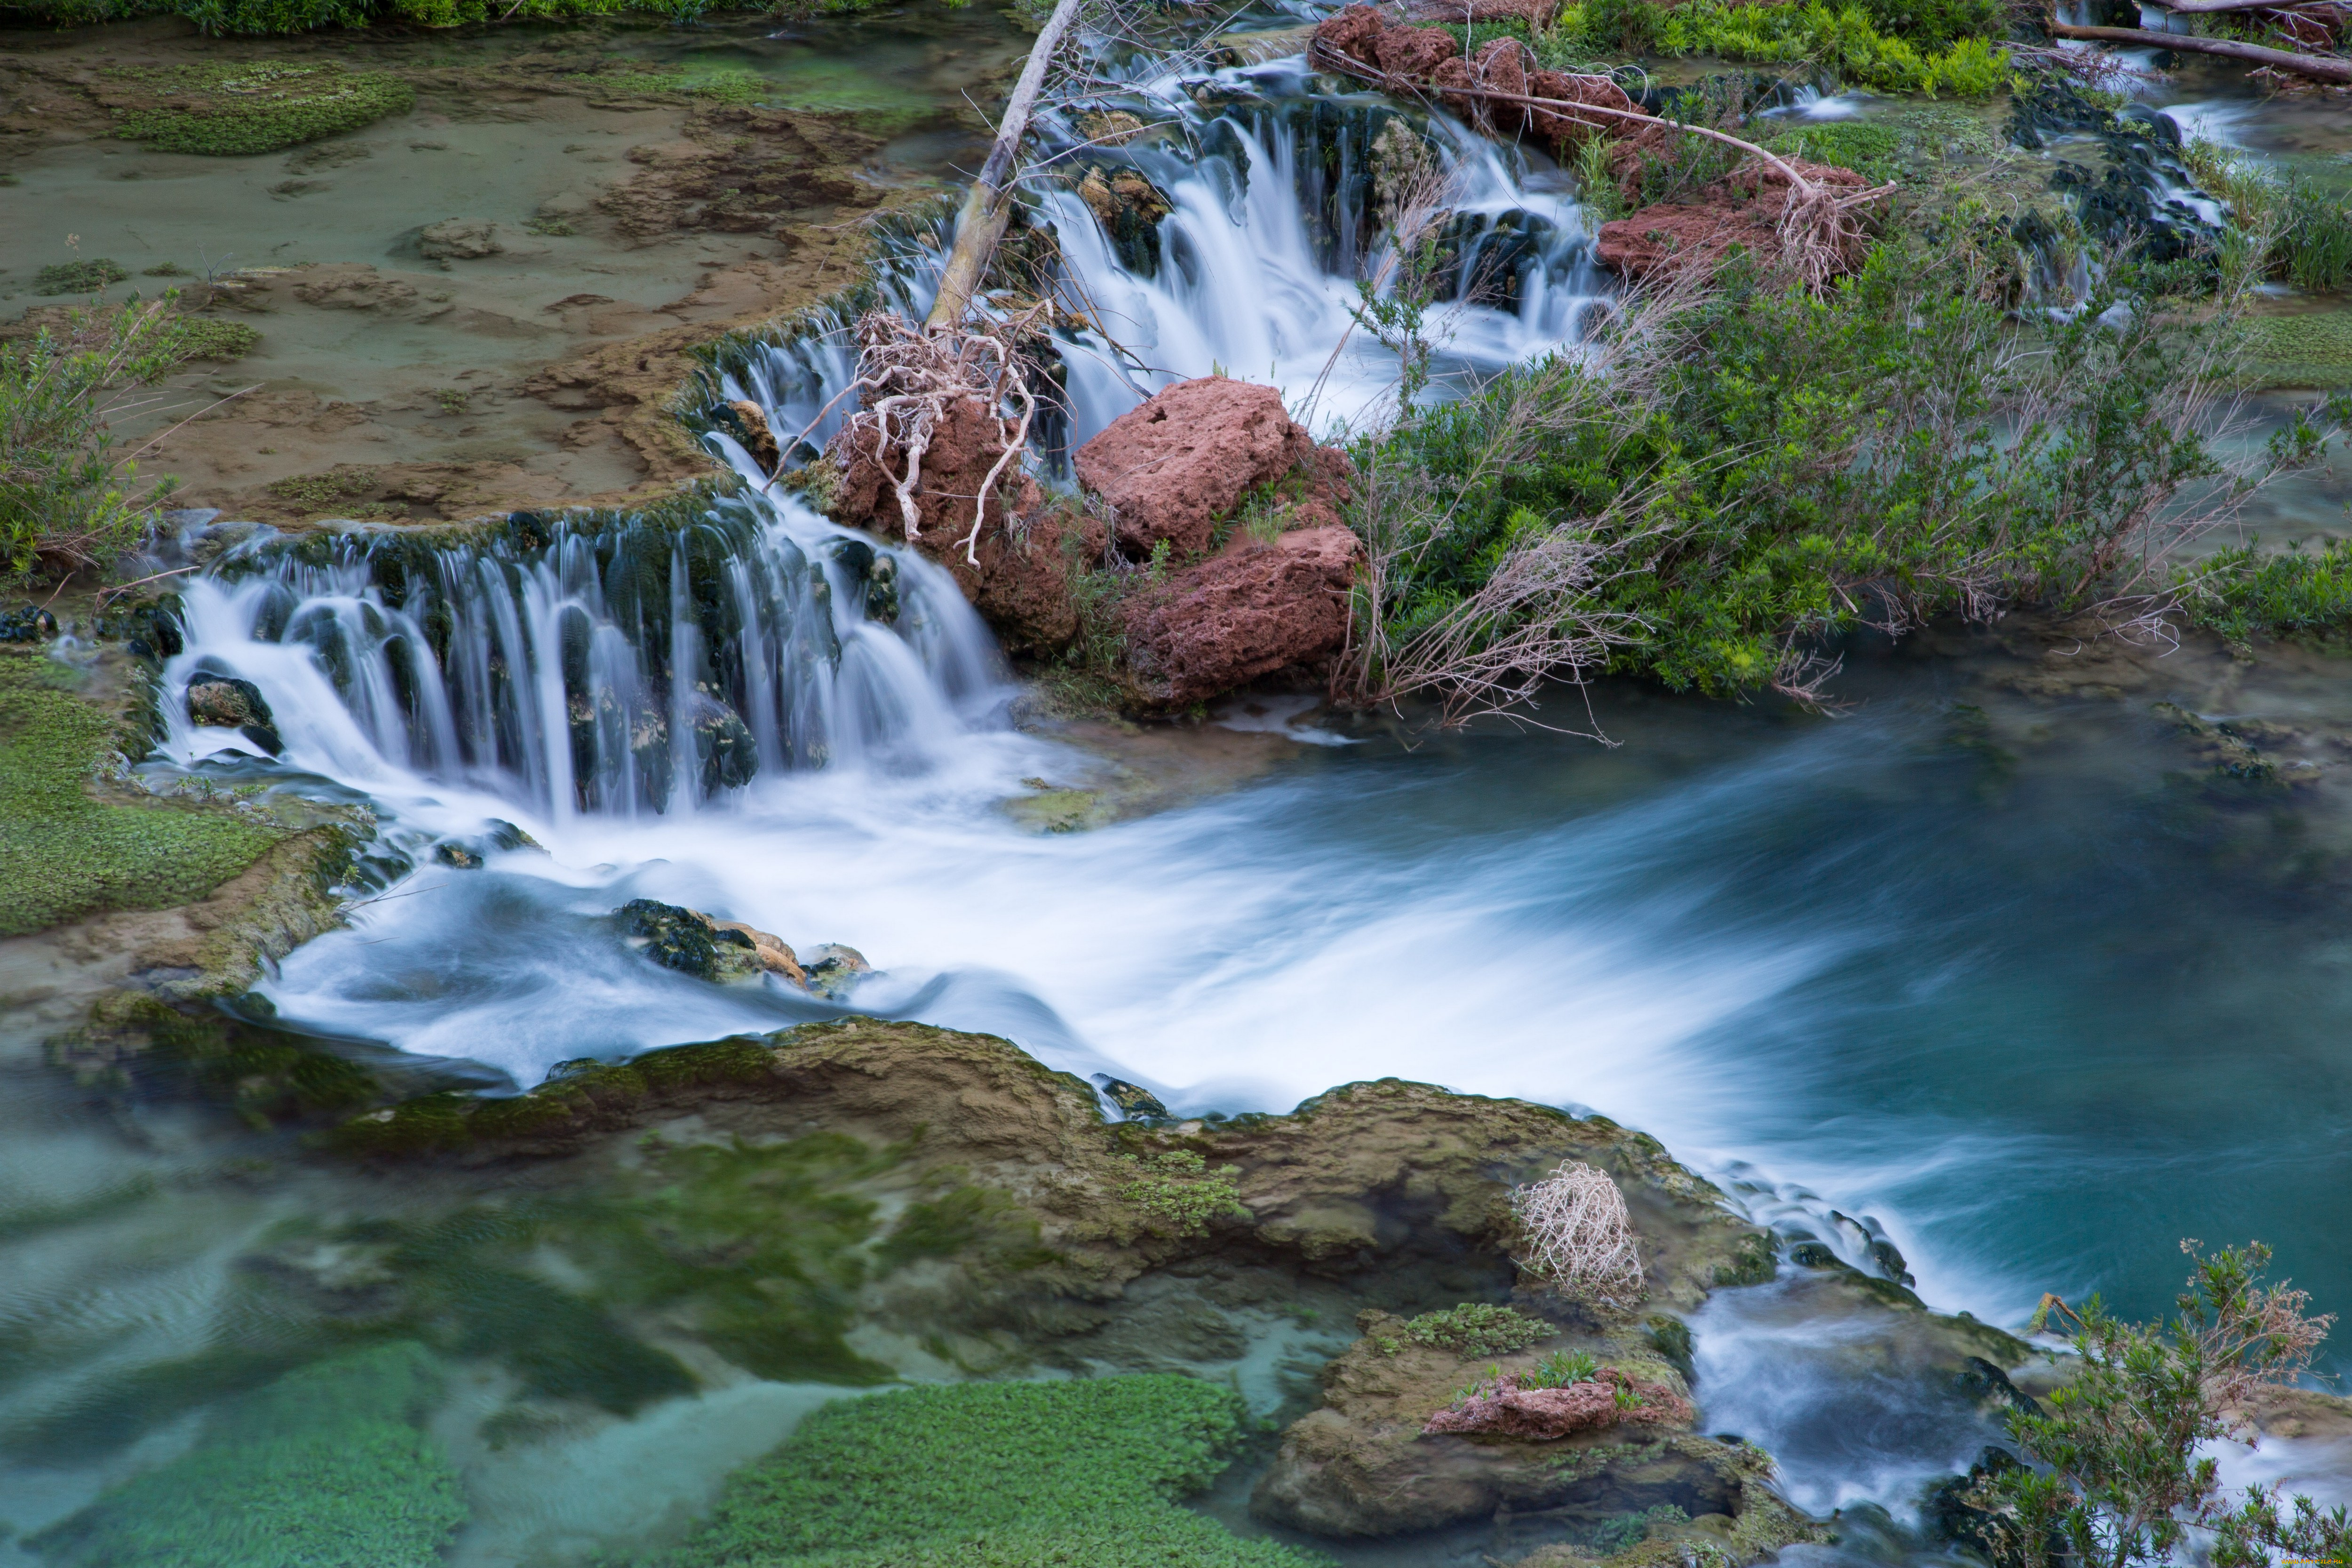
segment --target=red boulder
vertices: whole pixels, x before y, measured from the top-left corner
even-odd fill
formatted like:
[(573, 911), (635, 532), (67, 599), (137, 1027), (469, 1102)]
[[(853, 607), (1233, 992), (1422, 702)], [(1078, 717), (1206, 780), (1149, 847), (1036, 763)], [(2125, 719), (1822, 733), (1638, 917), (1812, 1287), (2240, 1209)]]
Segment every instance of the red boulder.
[(1340, 653), (1347, 637), (1349, 600), (1360, 558), (1360, 542), (1346, 528), (1324, 527), (1286, 531), (1271, 543), (1250, 543), (1178, 574), (1160, 590), (1139, 597), (1128, 616), (1129, 660), (1138, 687), (1159, 707), (1182, 708), (1287, 668), (1318, 664)]
[(1250, 490), (1286, 476), (1315, 449), (1310, 436), (1289, 418), (1279, 394), (1272, 388), (1216, 376), (1176, 384), (1121, 416), (1078, 450), (1074, 460), (1080, 483), (1113, 508), (1118, 542), (1139, 556), (1165, 539), (1180, 558), (1206, 552), (1216, 523), (1232, 513)]

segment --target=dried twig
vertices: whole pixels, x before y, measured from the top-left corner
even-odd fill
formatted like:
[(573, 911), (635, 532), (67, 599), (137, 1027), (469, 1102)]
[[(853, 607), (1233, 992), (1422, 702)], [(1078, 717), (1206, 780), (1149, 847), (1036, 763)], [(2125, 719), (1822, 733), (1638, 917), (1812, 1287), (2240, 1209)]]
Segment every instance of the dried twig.
[(1521, 1232), (1520, 1248), (1514, 1260), (1529, 1275), (1548, 1281), (1574, 1299), (1621, 1310), (1633, 1307), (1642, 1300), (1645, 1285), (1638, 1242), (1622, 1194), (1610, 1175), (1590, 1165), (1571, 1161), (1562, 1163), (1549, 1178), (1514, 1189), (1511, 1205)]

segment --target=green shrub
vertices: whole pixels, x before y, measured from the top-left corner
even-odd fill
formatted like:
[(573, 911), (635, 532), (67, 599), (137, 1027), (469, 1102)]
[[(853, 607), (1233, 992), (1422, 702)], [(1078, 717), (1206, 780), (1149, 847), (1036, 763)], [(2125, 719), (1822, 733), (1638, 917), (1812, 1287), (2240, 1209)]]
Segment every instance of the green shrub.
[(2352, 542), (2330, 540), (2314, 552), (2293, 541), (2285, 552), (2263, 554), (2254, 544), (2221, 551), (2181, 577), (2187, 589), (2184, 601), (2192, 620), (2242, 644), (2257, 636), (2340, 631), (2352, 622)]
[(110, 284), (127, 279), (131, 273), (110, 258), (101, 258), (46, 266), (36, 273), (34, 292), (46, 296), (98, 292)]
[(1554, 1337), (1560, 1331), (1550, 1322), (1521, 1313), (1507, 1306), (1482, 1303), (1464, 1303), (1456, 1307), (1419, 1316), (1406, 1323), (1404, 1333), (1413, 1343), (1452, 1350), (1466, 1357), (1496, 1355), (1515, 1352), (1540, 1340)]
[(437, 1442), (417, 1429), (439, 1394), (439, 1383), (421, 1348), (403, 1342), (297, 1372), (219, 1412), (195, 1450), (116, 1489), (29, 1542), (58, 1568), (430, 1568), (467, 1513), (456, 1473)]
[(0, 937), (35, 931), (102, 910), (160, 908), (197, 900), (251, 864), (281, 835), (246, 817), (163, 805), (136, 805), (102, 803), (87, 791), (91, 775), (113, 748), (113, 726), (104, 713), (54, 686), (58, 667), (37, 650), (0, 647), (0, 886), (9, 890), (0, 906)]
[[(160, 101), (151, 106), (118, 109), (116, 134), (161, 151), (215, 156), (252, 156), (352, 131), (414, 107), (415, 91), (404, 79), (380, 73), (352, 72), (333, 61), (261, 60), (179, 66), (151, 70), (123, 68), (114, 76), (150, 88)], [(271, 26), (261, 31), (296, 30)]]
[(61, 333), (44, 324), (31, 338), (0, 343), (0, 580), (23, 579), (39, 569), (58, 573), (109, 564), (139, 542), (157, 504), (172, 487), (167, 479), (136, 491), (137, 463), (117, 457), (109, 416), (121, 415), (140, 395), (131, 390), (164, 375), (181, 358), (170, 296), (162, 301), (131, 303), (104, 316), (74, 310)]
[(839, 1401), (811, 1415), (782, 1447), (731, 1479), (709, 1518), (669, 1560), (672, 1568), (759, 1564), (838, 1568), (1035, 1568), (1066, 1563), (1108, 1568), (1180, 1563), (1202, 1568), (1306, 1568), (1311, 1560), (1271, 1542), (1242, 1542), (1173, 1500), (1203, 1489), (1221, 1473), (1243, 1429), (1244, 1407), (1230, 1389), (1178, 1375), (1140, 1375), (1053, 1382), (974, 1384), (919, 1388)]
[[(1824, 296), (1769, 288), (1732, 268), (1714, 294), (1611, 345), (1601, 374), (1564, 359), (1512, 373), (1470, 397), (1417, 412), (1356, 456), (1378, 481), (1352, 518), (1379, 569), (1356, 607), (1360, 689), (1462, 691), (1446, 676), (1521, 639), (1540, 646), (1517, 668), (1607, 667), (1723, 696), (1769, 686), (1811, 701), (1828, 666), (1809, 650), (1852, 627), (2023, 601), (2066, 609), (2109, 592), (2166, 590), (2139, 574), (2179, 531), (2272, 474), (2315, 462), (2352, 406), (2294, 420), (2264, 449), (2225, 453), (2204, 437), (2214, 413), (2205, 373), (2228, 322), (2147, 291), (2148, 275), (2111, 262), (2102, 289), (2070, 321), (2015, 324), (1959, 260), (1927, 249), (1885, 247)], [(1555, 584), (1522, 601), (1496, 602), (1496, 582)], [(2127, 315), (2099, 319), (2124, 289), (2142, 290)], [(1567, 557), (1575, 572), (1500, 571)], [(1542, 637), (1561, 626), (1578, 629), (1578, 647)]]

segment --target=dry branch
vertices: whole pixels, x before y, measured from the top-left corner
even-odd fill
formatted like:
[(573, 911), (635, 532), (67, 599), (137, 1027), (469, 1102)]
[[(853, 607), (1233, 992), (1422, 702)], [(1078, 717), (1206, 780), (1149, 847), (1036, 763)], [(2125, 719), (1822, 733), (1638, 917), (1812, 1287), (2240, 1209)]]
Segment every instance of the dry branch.
[(942, 271), (939, 293), (925, 323), (931, 328), (958, 325), (964, 319), (1009, 221), (1014, 160), (1045, 85), (1046, 74), (1065, 34), (1083, 9), (1084, 0), (1060, 0), (1040, 32), (1013, 93), (990, 153), (961, 210), (955, 238)]
[(2307, 55), (2227, 39), (2210, 38), (2133, 28), (2071, 26), (2053, 20), (2047, 26), (2053, 36), (2063, 38), (2126, 44), (2215, 55), (2338, 83), (2352, 84), (2352, 57)]

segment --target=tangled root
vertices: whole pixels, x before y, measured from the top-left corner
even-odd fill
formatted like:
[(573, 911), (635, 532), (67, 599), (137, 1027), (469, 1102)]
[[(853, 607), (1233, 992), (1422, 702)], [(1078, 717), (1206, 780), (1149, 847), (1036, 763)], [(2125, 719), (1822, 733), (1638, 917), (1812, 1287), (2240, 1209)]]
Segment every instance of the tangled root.
[[(867, 311), (855, 325), (860, 353), (856, 379), (841, 395), (858, 393), (861, 405), (833, 440), (834, 451), (845, 461), (867, 448), (893, 484), (909, 542), (919, 539), (921, 464), (933, 437), (952, 408), (971, 399), (995, 412), (997, 457), (977, 498), (971, 529), (961, 542), (970, 563), (977, 566), (976, 546), (999, 483), (1025, 448), (1036, 406), (1030, 383), (1036, 367), (1021, 349), (1047, 305), (1041, 303), (1025, 312), (1000, 321), (974, 321), (953, 326), (928, 327), (888, 310)], [(903, 473), (890, 468), (893, 451), (903, 455)], [(1019, 409), (1017, 418), (1003, 415), (1008, 403)]]
[(1514, 1189), (1511, 1205), (1520, 1226), (1522, 1248), (1514, 1260), (1529, 1275), (1548, 1281), (1571, 1298), (1613, 1308), (1630, 1308), (1641, 1300), (1645, 1287), (1637, 1238), (1617, 1184), (1604, 1173), (1582, 1163), (1563, 1162), (1550, 1177)]

